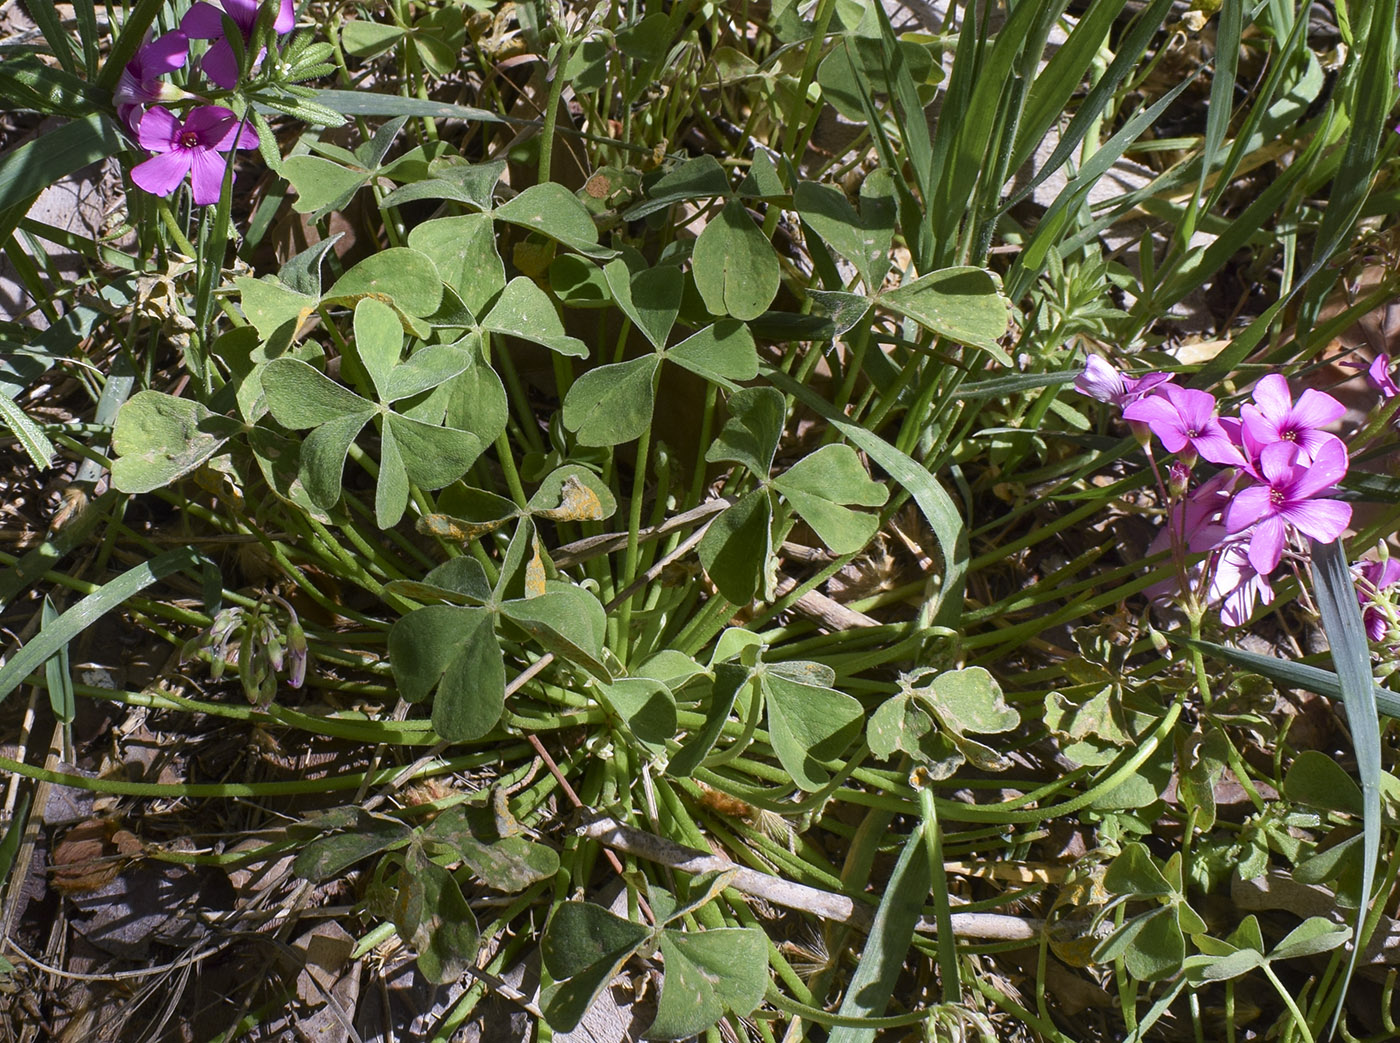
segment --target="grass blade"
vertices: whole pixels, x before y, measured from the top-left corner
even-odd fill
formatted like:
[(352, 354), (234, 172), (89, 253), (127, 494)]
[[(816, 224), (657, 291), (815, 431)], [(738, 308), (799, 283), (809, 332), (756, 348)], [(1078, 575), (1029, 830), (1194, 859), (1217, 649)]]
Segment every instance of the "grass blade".
[(1379, 782), (1382, 770), (1380, 732), (1369, 648), (1356, 594), (1355, 585), (1341, 540), (1325, 543), (1314, 540), (1311, 545), (1314, 594), (1330, 645), (1353, 740), (1363, 798), (1363, 861), (1361, 902), (1354, 931), (1353, 948), (1337, 992), (1337, 1005), (1328, 1035), (1334, 1033), (1342, 1011), (1347, 988), (1361, 950), (1363, 933), (1380, 847), (1380, 817)]
[(39, 469), (46, 469), (51, 465), (54, 452), (54, 447), (41, 428), (25, 414), (16, 402), (0, 390), (0, 424), (6, 425), (17, 438), (32, 462)]
[[(1336, 673), (1309, 665), (1236, 648), (1183, 637), (1182, 641), (1220, 659), (1273, 680), (1284, 687), (1302, 689), (1335, 700), (1342, 700), (1341, 683)], [(1379, 685), (1373, 685), (1373, 692), (1378, 712), (1400, 719), (1400, 695)]]
[[(931, 869), (925, 850), (923, 830), (917, 830), (907, 839), (876, 913), (870, 934), (838, 1013), (843, 1018), (881, 1017), (884, 1013), (905, 960), (921, 910), (923, 899), (930, 887)], [(839, 1025), (830, 1034), (828, 1043), (872, 1043), (876, 1028)]]
[(202, 560), (194, 549), (186, 547), (167, 552), (122, 574), (83, 599), (41, 630), (39, 634), (19, 649), (0, 671), (0, 702), (22, 684), (27, 677), (68, 644), (96, 620), (155, 582), (171, 573), (196, 566)]

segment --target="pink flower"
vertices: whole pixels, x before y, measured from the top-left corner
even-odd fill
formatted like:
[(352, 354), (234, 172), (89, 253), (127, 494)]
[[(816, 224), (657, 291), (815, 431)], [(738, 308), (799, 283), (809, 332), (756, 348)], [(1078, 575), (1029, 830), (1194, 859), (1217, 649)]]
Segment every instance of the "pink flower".
[(1217, 464), (1244, 466), (1245, 460), (1215, 415), (1216, 400), (1206, 392), (1166, 383), (1158, 387), (1150, 394), (1128, 405), (1123, 412), (1124, 419), (1146, 424), (1169, 452), (1181, 452), (1189, 446), (1191, 452)]
[(1310, 463), (1324, 444), (1336, 440), (1336, 436), (1321, 430), (1323, 426), (1334, 423), (1344, 415), (1345, 407), (1331, 395), (1312, 389), (1306, 389), (1295, 405), (1286, 380), (1280, 374), (1270, 374), (1258, 380), (1253, 395), (1256, 405), (1245, 404), (1241, 409), (1242, 432), (1245, 446), (1251, 457), (1256, 457), (1263, 447), (1276, 442), (1291, 442), (1299, 445), (1299, 463)]
[(176, 30), (143, 44), (122, 71), (113, 96), (119, 118), (136, 133), (141, 117), (132, 118), (143, 106), (163, 102), (177, 101), (189, 96), (186, 92), (160, 77), (182, 67), (188, 58), (189, 38), (182, 32)]
[(1382, 591), (1400, 582), (1400, 560), (1388, 558), (1384, 561), (1363, 561), (1353, 568), (1358, 574), (1357, 598), (1363, 610), (1363, 619), (1370, 641), (1380, 641), (1386, 636), (1388, 618), (1379, 606)]
[(1262, 481), (1237, 493), (1225, 509), (1225, 527), (1232, 534), (1254, 526), (1248, 552), (1249, 562), (1261, 576), (1273, 572), (1281, 557), (1287, 526), (1292, 526), (1314, 539), (1327, 542), (1338, 538), (1350, 522), (1351, 506), (1343, 501), (1316, 498), (1318, 494), (1334, 486), (1347, 472), (1347, 452), (1340, 440), (1333, 439), (1324, 443), (1313, 460), (1306, 465), (1300, 460), (1300, 447), (1290, 442), (1277, 442), (1264, 447), (1260, 455), (1258, 478)]
[(1123, 407), (1140, 398), (1153, 388), (1170, 381), (1171, 376), (1165, 373), (1155, 372), (1136, 378), (1120, 372), (1098, 355), (1088, 354), (1083, 372), (1074, 381), (1076, 389), (1081, 393), (1102, 402)]
[[(219, 0), (222, 10), (211, 3), (201, 2), (194, 4), (181, 20), (180, 28), (190, 38), (215, 41), (203, 57), (201, 67), (204, 73), (219, 86), (230, 90), (236, 87), (239, 70), (233, 51), (224, 31), (223, 15), (227, 14), (240, 30), (245, 44), (249, 41), (256, 24), (260, 5), (258, 0)], [(278, 0), (280, 6), (272, 28), (279, 34), (287, 33), (296, 25), (292, 0)], [(254, 64), (261, 60), (261, 52)]]
[(1227, 627), (1238, 627), (1248, 622), (1254, 611), (1256, 603), (1267, 605), (1274, 600), (1274, 592), (1266, 574), (1258, 572), (1249, 558), (1247, 548), (1248, 540), (1240, 539), (1225, 545), (1217, 559), (1210, 589), (1206, 599), (1209, 604), (1220, 603), (1220, 618)]
[(240, 127), (239, 118), (229, 109), (217, 106), (205, 106), (192, 109), (182, 123), (166, 109), (156, 105), (146, 113), (140, 124), (138, 138), (141, 147), (158, 154), (131, 169), (132, 179), (141, 188), (155, 195), (169, 196), (189, 174), (196, 206), (218, 202), (228, 161), (219, 154), (238, 148), (252, 148), (258, 145), (258, 136), (252, 128)]

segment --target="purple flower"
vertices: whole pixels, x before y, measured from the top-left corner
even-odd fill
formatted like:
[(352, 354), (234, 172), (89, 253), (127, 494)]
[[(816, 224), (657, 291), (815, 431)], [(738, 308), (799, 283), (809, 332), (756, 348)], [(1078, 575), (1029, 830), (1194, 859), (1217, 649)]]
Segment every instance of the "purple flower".
[(146, 105), (179, 100), (188, 96), (186, 92), (160, 77), (182, 67), (188, 58), (189, 39), (183, 32), (176, 30), (143, 44), (122, 71), (114, 95), (118, 116), (136, 133), (141, 118), (132, 119), (133, 114)]
[(131, 169), (132, 179), (143, 190), (159, 196), (171, 195), (189, 173), (196, 206), (218, 202), (228, 161), (221, 154), (236, 148), (252, 148), (258, 145), (258, 136), (252, 128), (240, 127), (240, 119), (229, 109), (217, 106), (205, 106), (192, 109), (182, 123), (165, 108), (156, 105), (146, 113), (139, 126), (138, 139), (141, 147), (158, 154)]
[(1153, 388), (1171, 381), (1170, 374), (1155, 372), (1136, 378), (1120, 372), (1098, 355), (1089, 354), (1086, 359), (1085, 367), (1074, 382), (1076, 389), (1084, 395), (1121, 408), (1139, 399)]
[(1388, 558), (1383, 561), (1364, 561), (1353, 567), (1358, 574), (1357, 598), (1363, 610), (1363, 619), (1370, 641), (1381, 641), (1385, 636), (1388, 622), (1387, 615), (1379, 606), (1383, 600), (1382, 591), (1400, 582), (1400, 560)]
[[(181, 20), (180, 28), (190, 38), (215, 41), (203, 57), (201, 67), (204, 73), (219, 86), (230, 90), (236, 87), (239, 72), (232, 48), (225, 34), (222, 15), (227, 14), (239, 28), (245, 44), (249, 41), (256, 23), (260, 5), (259, 0), (218, 0), (223, 10), (206, 1), (194, 4)], [(292, 0), (280, 0), (280, 5), (273, 28), (279, 35), (289, 31), (296, 25)], [(254, 64), (261, 60), (261, 52)]]
[(1169, 452), (1180, 452), (1190, 447), (1191, 452), (1217, 464), (1243, 466), (1246, 461), (1215, 415), (1216, 401), (1209, 393), (1168, 383), (1158, 387), (1150, 394), (1127, 406), (1123, 413), (1125, 420), (1146, 424)]
[(1254, 613), (1256, 602), (1267, 606), (1274, 600), (1274, 592), (1266, 574), (1257, 571), (1248, 556), (1247, 541), (1242, 539), (1226, 544), (1217, 559), (1210, 589), (1206, 599), (1209, 604), (1220, 603), (1220, 618), (1227, 627), (1243, 626)]
[(1343, 478), (1347, 469), (1347, 452), (1339, 439), (1325, 442), (1309, 464), (1301, 463), (1299, 447), (1291, 442), (1278, 442), (1264, 447), (1260, 455), (1258, 478), (1262, 481), (1237, 493), (1226, 508), (1225, 527), (1232, 534), (1254, 526), (1248, 549), (1249, 562), (1261, 576), (1271, 574), (1281, 558), (1286, 527), (1290, 525), (1316, 540), (1330, 541), (1340, 536), (1350, 522), (1351, 506), (1343, 501), (1314, 498)]
[(1299, 445), (1299, 463), (1311, 462), (1325, 443), (1336, 440), (1336, 436), (1321, 430), (1323, 426), (1333, 423), (1344, 415), (1345, 407), (1331, 395), (1312, 389), (1306, 389), (1295, 405), (1286, 380), (1280, 374), (1270, 374), (1259, 380), (1253, 394), (1255, 405), (1246, 404), (1241, 409), (1242, 431), (1245, 445), (1251, 456), (1256, 458), (1263, 447), (1276, 442), (1291, 442)]

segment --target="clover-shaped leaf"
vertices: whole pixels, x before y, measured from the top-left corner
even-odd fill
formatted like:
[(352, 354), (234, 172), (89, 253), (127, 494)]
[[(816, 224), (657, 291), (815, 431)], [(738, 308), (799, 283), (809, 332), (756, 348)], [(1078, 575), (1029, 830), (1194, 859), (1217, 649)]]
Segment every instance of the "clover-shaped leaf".
[(566, 396), (562, 415), (565, 427), (576, 433), (579, 443), (585, 446), (608, 446), (634, 440), (651, 427), (660, 357), (654, 354), (628, 361), (606, 365), (585, 372), (574, 382)]
[(731, 414), (714, 443), (705, 453), (708, 462), (734, 462), (742, 465), (761, 480), (767, 479), (785, 422), (784, 402), (782, 394), (774, 388), (761, 387), (741, 390), (729, 397), (728, 407)]
[(795, 783), (804, 790), (815, 791), (830, 780), (829, 770), (859, 732), (864, 710), (857, 699), (831, 688), (800, 682), (770, 667), (759, 675), (767, 709), (770, 738), (775, 753)]
[(755, 489), (746, 494), (736, 503), (717, 516), (706, 531), (697, 548), (697, 556), (721, 595), (735, 604), (748, 604), (761, 588), (765, 589), (772, 556), (772, 504), (766, 489)]
[(879, 295), (880, 303), (917, 323), (932, 332), (958, 343), (982, 348), (1004, 365), (1011, 366), (1012, 360), (997, 343), (1009, 326), (1010, 307), (993, 274), (984, 269), (972, 267), (954, 267), (933, 272)]
[(474, 963), (479, 941), (479, 927), (453, 875), (427, 858), (417, 843), (409, 847), (392, 909), (392, 918), (399, 936), (417, 951), (417, 966), (425, 977), (439, 985), (457, 981)]
[(601, 259), (611, 258), (616, 251), (597, 245), (598, 230), (586, 208), (574, 194), (558, 182), (547, 181), (528, 187), (510, 200), (495, 208), (493, 218), (529, 229), (585, 255)]
[(572, 1031), (579, 1023), (595, 997), (616, 975), (623, 965), (651, 936), (651, 929), (615, 915), (595, 903), (565, 902), (555, 912), (544, 932), (540, 946), (543, 964), (557, 983), (545, 990), (542, 1000), (543, 1011), (551, 1026), (558, 1031)]
[(751, 1013), (762, 999), (768, 986), (767, 942), (761, 928), (721, 928), (691, 932), (666, 929), (660, 933), (659, 943), (664, 962), (664, 978), (655, 1018), (646, 1036), (657, 1040), (678, 1040), (695, 1036), (714, 1024), (728, 1011), (742, 1017)]
[(432, 258), (443, 281), (458, 294), (462, 302), (474, 314), (482, 314), (489, 303), (506, 287), (505, 269), (496, 245), (493, 222), (486, 214), (468, 214), (429, 220), (414, 227), (408, 235), (408, 246)]
[(695, 241), (691, 259), (694, 281), (707, 309), (714, 315), (727, 315), (740, 320), (752, 320), (762, 315), (777, 294), (781, 276), (780, 264), (772, 245), (739, 200), (731, 198), (716, 217), (710, 220)]
[(300, 475), (313, 502), (326, 509), (339, 502), (345, 458), (354, 439), (373, 417), (381, 417), (381, 456), (376, 501), (376, 522), (384, 529), (397, 523), (406, 508), (409, 481), (425, 489), (437, 489), (460, 477), (482, 451), (481, 441), (471, 432), (431, 424), (389, 410), (390, 403), (421, 393), (457, 375), (473, 363), (470, 355), (449, 346), (426, 346), (405, 362), (401, 361), (402, 331), (392, 309), (374, 298), (359, 301), (355, 313), (356, 353), (381, 402), (377, 404), (340, 385), (305, 362), (289, 358), (273, 359), (260, 374), (269, 411), (280, 424), (294, 430), (315, 428), (302, 444)]
[(242, 430), (240, 422), (214, 413), (198, 402), (148, 390), (138, 393), (125, 403), (118, 414), (112, 437), (112, 448), (119, 455), (112, 467), (112, 479), (115, 488), (128, 493), (142, 493), (166, 486), (194, 470), (215, 454), (228, 438)]
[(566, 356), (583, 358), (588, 356), (588, 348), (582, 341), (567, 334), (551, 300), (545, 292), (529, 278), (520, 275), (508, 283), (482, 322), (482, 328), (497, 333), (516, 337), (536, 343)]
[(505, 663), (494, 629), (494, 613), (484, 608), (432, 605), (407, 613), (391, 626), (388, 639), (390, 662), (400, 694), (410, 703), (418, 702), (433, 694), (432, 720), (435, 731), (445, 739), (461, 742), (482, 737), (498, 722), (505, 705)]
[(610, 684), (599, 684), (598, 689), (603, 701), (621, 719), (642, 746), (656, 755), (664, 751), (666, 741), (674, 737), (677, 730), (676, 700), (667, 685), (650, 678), (640, 677), (620, 678)]
[(825, 446), (801, 460), (772, 481), (773, 488), (782, 493), (834, 554), (849, 554), (860, 550), (873, 537), (878, 526), (878, 519), (873, 515), (848, 509), (845, 505), (882, 506), (889, 495), (885, 487), (869, 478), (851, 446), (839, 443)]

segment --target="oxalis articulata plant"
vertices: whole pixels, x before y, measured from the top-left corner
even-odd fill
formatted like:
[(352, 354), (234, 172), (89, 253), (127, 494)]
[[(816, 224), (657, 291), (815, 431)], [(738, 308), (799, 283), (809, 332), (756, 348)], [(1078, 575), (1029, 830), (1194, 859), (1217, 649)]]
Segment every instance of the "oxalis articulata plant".
[[(1344, 534), (1353, 518), (1351, 504), (1334, 497), (1350, 463), (1347, 444), (1328, 429), (1342, 419), (1347, 409), (1333, 395), (1308, 387), (1295, 401), (1285, 377), (1275, 372), (1262, 377), (1236, 415), (1221, 415), (1218, 401), (1209, 392), (1181, 386), (1168, 374), (1155, 372), (1136, 377), (1120, 372), (1100, 357), (1091, 354), (1074, 384), (1081, 393), (1118, 407), (1146, 452), (1168, 513), (1150, 553), (1169, 552), (1176, 575), (1149, 590), (1155, 602), (1177, 604), (1186, 616), (1200, 695), (1209, 703), (1212, 692), (1201, 655), (1201, 625), (1206, 612), (1215, 610), (1226, 627), (1243, 627), (1259, 607), (1274, 602), (1274, 576), (1289, 570), (1303, 586), (1303, 566), (1311, 561), (1318, 610), (1330, 640), (1354, 741), (1365, 804), (1361, 903), (1353, 933), (1353, 947), (1338, 995), (1334, 1031), (1361, 946), (1379, 850), (1379, 728), (1366, 636), (1379, 642), (1395, 631), (1396, 613), (1386, 591), (1400, 581), (1400, 565), (1386, 557), (1345, 567)], [(1386, 400), (1396, 393), (1385, 354), (1367, 369), (1370, 382)], [(1154, 444), (1175, 455), (1164, 477)], [(1203, 477), (1196, 472), (1202, 461), (1217, 468)], [(1234, 763), (1238, 778), (1247, 780), (1242, 764)]]

